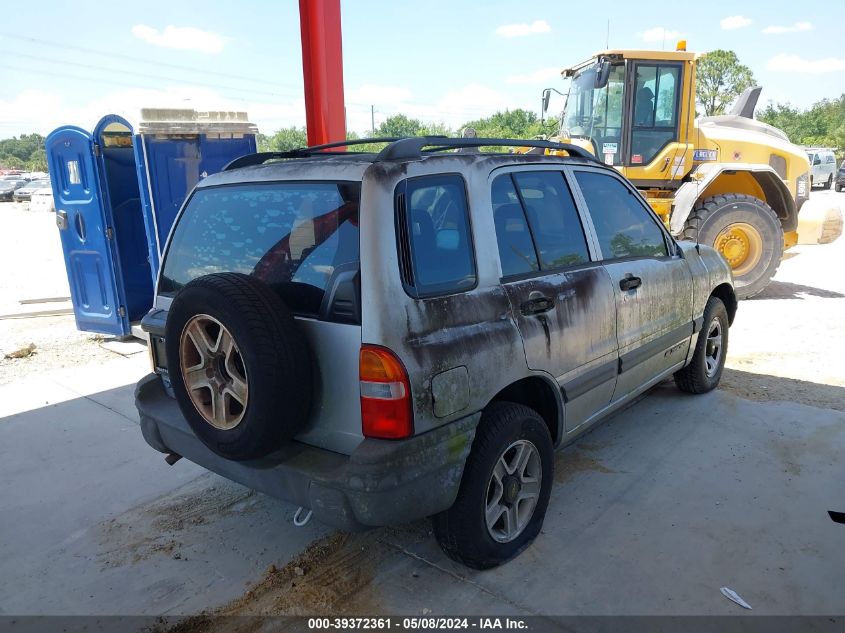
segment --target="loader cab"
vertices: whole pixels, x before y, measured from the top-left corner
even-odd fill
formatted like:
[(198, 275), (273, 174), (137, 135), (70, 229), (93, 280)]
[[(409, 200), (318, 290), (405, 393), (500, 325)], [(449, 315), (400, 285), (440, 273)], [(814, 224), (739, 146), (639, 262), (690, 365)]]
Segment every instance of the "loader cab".
[(571, 79), (569, 94), (561, 119), (561, 136), (586, 141), (604, 162), (617, 168), (640, 187), (671, 187), (673, 182), (679, 181), (692, 168), (694, 113), (693, 89), (694, 81), (694, 54), (685, 52), (607, 51), (584, 63), (564, 71), (563, 76)]

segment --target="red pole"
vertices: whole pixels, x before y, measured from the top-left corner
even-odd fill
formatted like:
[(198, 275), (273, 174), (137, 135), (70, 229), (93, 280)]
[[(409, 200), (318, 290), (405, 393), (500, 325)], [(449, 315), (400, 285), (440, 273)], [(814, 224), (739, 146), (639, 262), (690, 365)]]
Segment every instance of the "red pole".
[(346, 134), (343, 78), (340, 0), (300, 0), (300, 13), (307, 137), (309, 145), (313, 145), (345, 140)]

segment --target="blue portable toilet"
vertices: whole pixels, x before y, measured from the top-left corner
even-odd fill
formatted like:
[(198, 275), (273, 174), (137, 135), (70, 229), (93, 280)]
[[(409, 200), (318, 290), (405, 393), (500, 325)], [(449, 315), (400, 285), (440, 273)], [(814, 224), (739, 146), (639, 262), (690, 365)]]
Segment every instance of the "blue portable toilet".
[(170, 229), (183, 202), (199, 179), (219, 171), (233, 159), (256, 151), (257, 129), (243, 112), (199, 112), (187, 109), (142, 109), (137, 123), (115, 114), (103, 116), (92, 133), (75, 126), (63, 126), (50, 133), (45, 142), (52, 188), (77, 329), (121, 336), (130, 335), (133, 325), (152, 307), (154, 287), (162, 254)]

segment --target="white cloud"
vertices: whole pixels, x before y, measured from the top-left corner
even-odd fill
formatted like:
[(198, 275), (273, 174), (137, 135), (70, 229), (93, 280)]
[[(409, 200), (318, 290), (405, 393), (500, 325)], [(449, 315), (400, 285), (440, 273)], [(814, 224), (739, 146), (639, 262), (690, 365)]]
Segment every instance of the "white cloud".
[(222, 52), (227, 38), (214, 32), (206, 31), (193, 27), (179, 27), (171, 25), (166, 26), (162, 31), (144, 24), (137, 24), (132, 27), (131, 31), (134, 36), (152, 45), (167, 48), (183, 50), (191, 50), (209, 54), (216, 54)]
[(750, 25), (754, 21), (751, 19), (741, 15), (737, 15), (733, 16), (729, 16), (724, 18), (720, 21), (720, 25), (723, 30), (733, 30), (742, 28)]
[(796, 55), (779, 54), (771, 59), (767, 64), (767, 68), (772, 71), (814, 74), (820, 74), (845, 71), (845, 58), (835, 58), (831, 57), (813, 60), (805, 59)]
[(813, 29), (813, 25), (809, 22), (797, 22), (790, 26), (782, 26), (778, 25), (774, 26), (770, 26), (763, 29), (763, 33), (770, 34), (780, 34), (804, 31), (809, 31)]
[(498, 110), (519, 107), (525, 104), (514, 104), (513, 100), (495, 90), (481, 84), (469, 84), (446, 93), (441, 97), (432, 101), (429, 93), (417, 95), (406, 87), (374, 85), (370, 84), (346, 91), (347, 128), (361, 134), (369, 132), (372, 124), (371, 117), (370, 104), (375, 105), (375, 122), (377, 126), (390, 116), (400, 113), (427, 123), (441, 123), (454, 129), (468, 121), (488, 116)]
[(139, 88), (116, 91), (80, 104), (67, 103), (66, 96), (39, 90), (27, 90), (8, 100), (0, 100), (0, 138), (34, 131), (45, 135), (61, 125), (76, 125), (90, 131), (102, 116), (112, 113), (121, 114), (131, 121), (136, 120), (141, 107), (182, 108), (192, 108), (201, 111), (215, 110), (236, 111), (246, 111), (251, 121), (257, 124), (261, 132), (268, 133), (289, 125), (304, 125), (305, 119), (304, 99), (300, 98), (278, 103), (233, 100), (222, 96), (212, 89), (186, 85), (175, 85), (160, 90)]
[(406, 102), (411, 98), (412, 94), (408, 88), (397, 86), (386, 86), (374, 84), (365, 84), (357, 88), (346, 92), (346, 99), (347, 103), (362, 105), (372, 104), (377, 105), (392, 104), (394, 105)]
[(666, 29), (663, 27), (654, 27), (638, 34), (646, 42), (658, 42), (675, 40), (682, 37), (682, 33), (676, 30)]
[(528, 73), (516, 75), (512, 75), (505, 78), (505, 82), (509, 84), (534, 84), (543, 83), (560, 78), (562, 69), (559, 67), (549, 67), (535, 70)]
[[(102, 116), (113, 112), (134, 121), (142, 107), (191, 108), (201, 111), (208, 110), (246, 111), (262, 133), (269, 134), (285, 126), (305, 126), (305, 108), (303, 98), (274, 101), (269, 99), (259, 101), (230, 99), (211, 89), (188, 85), (172, 85), (162, 89), (135, 88), (115, 91), (87, 101), (77, 102), (69, 95), (43, 90), (26, 90), (8, 99), (0, 99), (0, 138), (32, 132), (47, 134), (61, 125), (75, 125), (91, 131)], [(401, 113), (428, 123), (442, 123), (454, 129), (468, 121), (488, 116), (499, 110), (519, 108), (537, 108), (533, 92), (526, 92), (523, 99), (513, 97), (484, 85), (472, 83), (454, 89), (438, 97), (422, 89), (416, 94), (409, 87), (367, 84), (346, 91), (347, 128), (361, 134), (368, 132), (371, 126), (370, 104), (376, 105), (375, 120), (377, 126), (389, 116)]]
[(551, 26), (544, 20), (536, 20), (531, 23), (518, 23), (503, 25), (497, 28), (495, 32), (497, 35), (508, 38), (519, 37), (540, 33), (546, 33), (551, 32)]

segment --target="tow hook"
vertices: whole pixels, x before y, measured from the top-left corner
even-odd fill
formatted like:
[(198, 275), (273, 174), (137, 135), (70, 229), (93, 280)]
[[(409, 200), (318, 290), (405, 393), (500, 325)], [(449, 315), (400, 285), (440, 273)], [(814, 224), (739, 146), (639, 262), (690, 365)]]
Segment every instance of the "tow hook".
[(165, 460), (168, 465), (172, 466), (182, 458), (182, 456), (176, 453), (170, 453), (165, 456)]
[(302, 527), (307, 524), (310, 520), (313, 512), (312, 509), (308, 509), (303, 518), (301, 516), (305, 508), (300, 506), (293, 517), (293, 524), (298, 527)]

